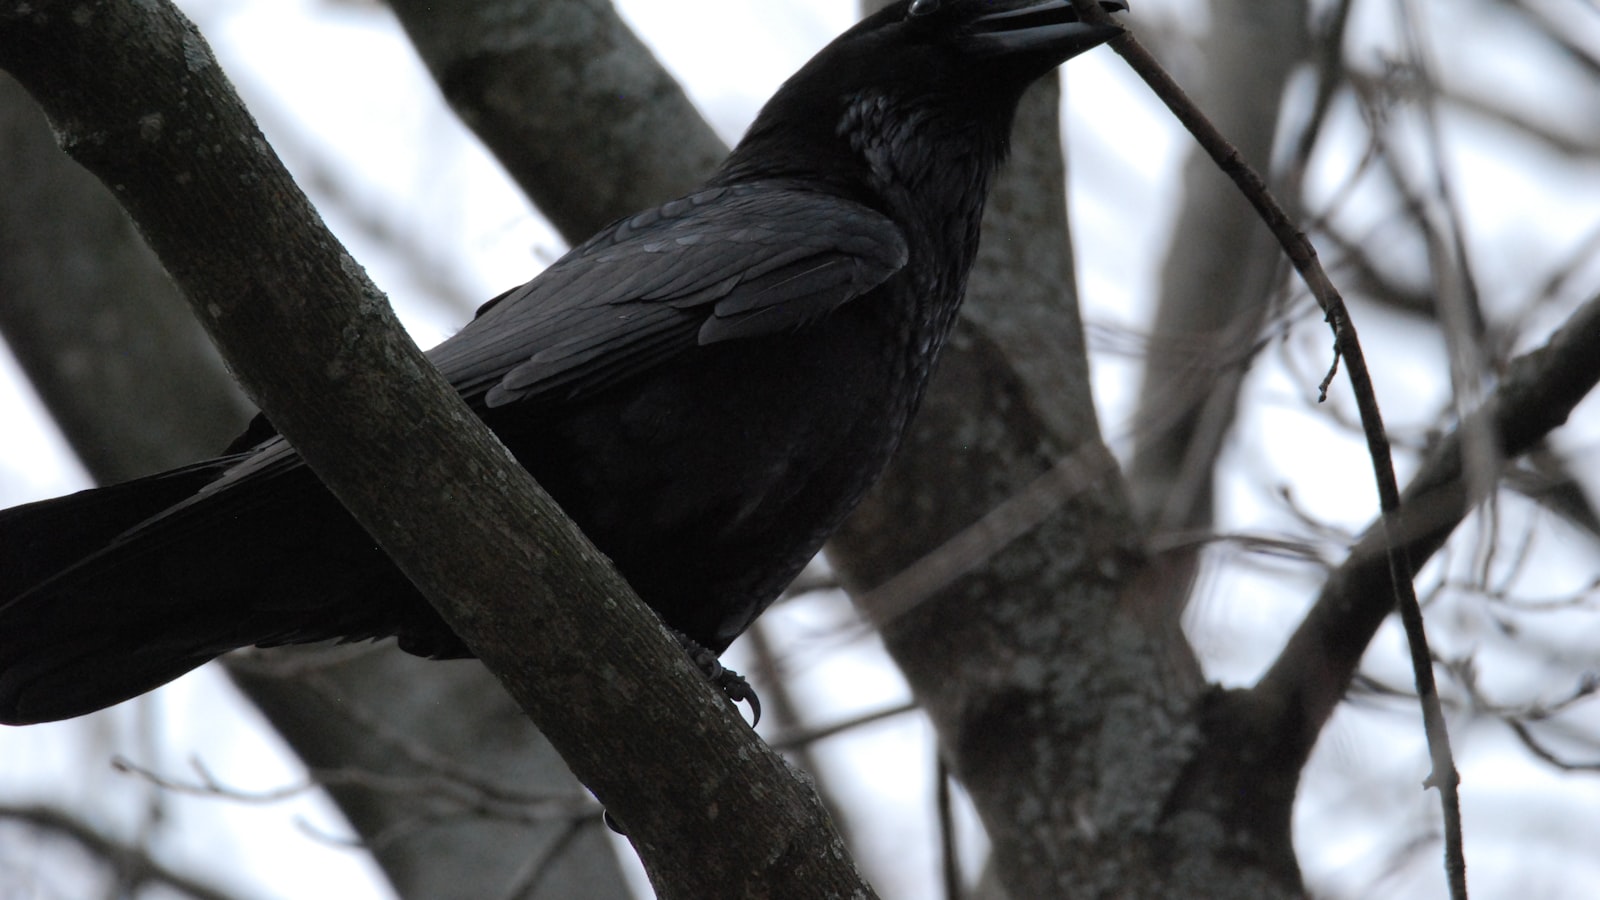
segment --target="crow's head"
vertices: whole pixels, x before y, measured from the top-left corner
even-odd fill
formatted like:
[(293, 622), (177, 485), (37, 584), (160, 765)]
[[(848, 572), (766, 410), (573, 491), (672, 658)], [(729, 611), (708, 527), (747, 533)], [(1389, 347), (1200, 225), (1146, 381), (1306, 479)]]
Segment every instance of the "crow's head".
[[(762, 110), (718, 179), (724, 181), (787, 175), (785, 169), (831, 169), (840, 176), (864, 161), (885, 177), (910, 176), (919, 163), (905, 155), (972, 152), (995, 164), (1002, 157), (1018, 100), (1028, 85), (1070, 58), (1113, 38), (1121, 29), (1083, 23), (1068, 0), (901, 0), (866, 18), (825, 47), (783, 85)], [(1110, 12), (1125, 9), (1127, 3), (1115, 0), (1100, 4)]]

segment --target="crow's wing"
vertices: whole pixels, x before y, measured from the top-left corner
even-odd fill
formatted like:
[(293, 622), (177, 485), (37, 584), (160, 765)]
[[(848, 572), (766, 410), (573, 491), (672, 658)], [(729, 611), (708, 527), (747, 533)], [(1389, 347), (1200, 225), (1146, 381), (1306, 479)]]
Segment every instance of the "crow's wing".
[(908, 250), (899, 228), (887, 217), (858, 203), (825, 194), (755, 183), (703, 191), (616, 223), (567, 254), (532, 281), (489, 302), (463, 330), (429, 351), (430, 359), (470, 402), (494, 407), (534, 397), (570, 398), (632, 376), (702, 345), (777, 333), (808, 322), (871, 290), (905, 265)]
[[(827, 195), (764, 185), (745, 185), (703, 191), (615, 223), (561, 258), (535, 279), (486, 303), (464, 329), (429, 351), (428, 356), (470, 403), (496, 406), (552, 391), (566, 398), (608, 384), (703, 344), (775, 333), (821, 315), (873, 288), (904, 265), (907, 251), (900, 231), (888, 218), (860, 204)], [(175, 528), (233, 506), (214, 502), (237, 487), (298, 475), (304, 462), (261, 416), (230, 450), (229, 465), (196, 492), (138, 523), (108, 543), (115, 549), (135, 538), (148, 539), (154, 529)], [(77, 567), (94, 564), (95, 553)]]
[[(602, 387), (704, 344), (774, 333), (813, 319), (872, 289), (904, 265), (907, 251), (899, 229), (886, 217), (859, 204), (827, 195), (761, 184), (706, 190), (618, 222), (575, 249), (530, 282), (488, 302), (462, 331), (429, 351), (429, 357), (471, 403), (495, 406), (538, 395), (569, 397)], [(171, 535), (206, 526), (213, 516), (237, 517), (244, 506), (273, 502), (269, 494), (236, 493), (235, 488), (303, 476), (301, 459), (262, 419), (232, 450), (241, 451), (209, 483), (109, 540), (106, 552), (89, 555), (65, 574), (87, 575), (99, 564), (158, 549)]]

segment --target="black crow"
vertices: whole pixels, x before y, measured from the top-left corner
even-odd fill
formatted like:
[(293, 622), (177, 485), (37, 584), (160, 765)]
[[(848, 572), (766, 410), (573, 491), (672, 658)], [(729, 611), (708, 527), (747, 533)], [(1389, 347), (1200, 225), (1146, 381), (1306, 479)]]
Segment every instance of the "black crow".
[[(529, 282), (487, 303), (472, 322), (427, 355), (687, 647), (720, 653), (770, 604), (877, 479), (907, 428), (963, 296), (989, 180), (1003, 158), (1020, 94), (1030, 83), (1119, 30), (1082, 23), (1065, 0), (900, 0), (837, 37), (779, 89), (726, 161), (701, 190), (608, 226)], [(411, 653), (440, 658), (469, 655), (467, 649), (282, 439), (260, 420), (225, 456), (146, 478), (0, 512), (0, 722), (19, 724), (73, 717), (137, 696), (233, 648), (394, 636)]]

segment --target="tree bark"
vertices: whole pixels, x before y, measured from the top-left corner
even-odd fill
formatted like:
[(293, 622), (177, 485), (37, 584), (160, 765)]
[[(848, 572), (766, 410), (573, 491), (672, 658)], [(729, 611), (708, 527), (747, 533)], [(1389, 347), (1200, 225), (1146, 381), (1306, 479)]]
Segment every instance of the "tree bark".
[[(1173, 619), (1147, 615), (1141, 595), (1146, 562), (1124, 483), (1096, 427), (1072, 285), (1054, 84), (1042, 84), (1027, 99), (1014, 139), (1019, 165), (1004, 172), (984, 229), (984, 252), (997, 261), (974, 272), (963, 317), (912, 431), (883, 482), (830, 545), (829, 556), (857, 589), (878, 587), (1014, 496), (1033, 490), (1053, 471), (1071, 471), (1041, 519), (967, 572), (917, 602), (867, 589), (865, 614), (883, 620), (873, 601), (882, 600), (895, 614), (882, 628), (885, 641), (938, 730), (943, 754), (974, 800), (994, 845), (994, 871), (1012, 896), (1296, 896), (1299, 881), (1283, 877), (1281, 860), (1233, 859), (1216, 821), (1171, 806), (1200, 739), (1201, 683), (1190, 651)], [(1048, 345), (1062, 361), (1053, 375), (1023, 377), (1008, 362)], [(1005, 238), (1021, 231), (1055, 246), (1041, 251)], [(1026, 253), (1027, 265), (997, 262), (1011, 252)]]
[(570, 243), (584, 239), (608, 222), (691, 191), (720, 162), (728, 150), (690, 103), (685, 93), (605, 0), (466, 0), (451, 4), (393, 0), (390, 4), (455, 111), (484, 142), (543, 213)]
[[(1191, 652), (1171, 611), (1148, 604), (1150, 572), (1126, 486), (1098, 434), (1072, 277), (1054, 84), (1037, 85), (1018, 117), (1015, 164), (1003, 171), (984, 224), (984, 255), (1001, 261), (975, 269), (963, 315), (911, 434), (886, 479), (829, 545), (829, 556), (856, 587), (869, 615), (883, 622), (884, 639), (939, 732), (941, 751), (974, 800), (993, 843), (993, 871), (1013, 897), (1207, 896), (1290, 897), (1301, 891), (1292, 853), (1237, 847), (1216, 816), (1199, 804), (1180, 803), (1183, 777), (1202, 744), (1205, 692)], [(982, 518), (984, 528), (1003, 533), (980, 564), (910, 600), (876, 587), (930, 556)], [(1030, 492), (1049, 494), (1026, 524), (995, 524), (993, 511)], [(1059, 360), (1050, 374), (1013, 368), (1011, 359), (1036, 358), (1045, 347)]]
[[(252, 411), (180, 295), (125, 213), (101, 184), (61, 153), (39, 108), (12, 79), (0, 75), (0, 155), (11, 161), (0, 202), (0, 322), (36, 388), (97, 482), (113, 483), (211, 456), (240, 432)], [(365, 774), (328, 784), (328, 791), (372, 851), (396, 892), (403, 897), (431, 898), (504, 896), (530, 874), (541, 874), (534, 896), (629, 897), (608, 839), (591, 828), (564, 845), (543, 873), (530, 872), (530, 863), (570, 826), (561, 814), (484, 817), (473, 815), (429, 815), (419, 808), (432, 800), (381, 787), (423, 778), (417, 763), (373, 738), (373, 731), (404, 732), (418, 745), (448, 748), (448, 757), (459, 772), (491, 773), (511, 794), (575, 795), (583, 789), (489, 673), (476, 663), (433, 665), (386, 646), (332, 666), (314, 667), (319, 652), (304, 647), (223, 659), (238, 684), (309, 767)], [(299, 677), (274, 675), (313, 667), (323, 689), (314, 692)], [(361, 723), (351, 719), (352, 708), (365, 711)]]
[[(729, 891), (748, 896), (868, 895), (819, 805), (777, 755), (765, 750), (721, 698), (717, 697), (624, 583), (454, 395), (400, 331), (379, 294), (329, 234), (268, 149), (192, 26), (165, 3), (11, 3), (0, 7), (0, 60), (43, 105), (69, 153), (113, 187), (251, 393), (321, 477), (440, 610), (449, 624), (499, 676), (601, 800), (625, 823), (662, 896), (702, 896)], [(648, 758), (629, 750), (650, 745)]]

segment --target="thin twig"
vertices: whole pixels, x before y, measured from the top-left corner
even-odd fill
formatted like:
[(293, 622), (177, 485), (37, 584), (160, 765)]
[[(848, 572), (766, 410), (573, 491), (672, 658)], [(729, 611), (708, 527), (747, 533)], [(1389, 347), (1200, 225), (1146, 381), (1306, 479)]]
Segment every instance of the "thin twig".
[(942, 753), (936, 753), (936, 803), (939, 831), (943, 881), (946, 900), (962, 900), (963, 888), (954, 830), (954, 821), (951, 773)]
[(878, 709), (828, 725), (774, 737), (768, 741), (769, 745), (780, 751), (787, 751), (823, 740), (844, 732), (875, 723), (882, 720), (915, 711), (919, 708), (915, 700)]
[(567, 852), (586, 827), (597, 826), (600, 821), (600, 815), (585, 818), (573, 819), (551, 840), (532, 855), (505, 896), (509, 900), (537, 897), (541, 883), (558, 861), (566, 857)]
[(1563, 758), (1545, 746), (1533, 735), (1526, 722), (1513, 718), (1503, 720), (1527, 750), (1549, 765), (1561, 771), (1574, 772), (1600, 772), (1600, 761), (1590, 762), (1574, 762)]
[(272, 805), (302, 796), (316, 790), (342, 786), (360, 787), (379, 794), (462, 811), (484, 818), (533, 824), (554, 820), (586, 817), (598, 811), (592, 799), (582, 793), (508, 794), (432, 772), (398, 775), (351, 767), (312, 770), (310, 779), (283, 786), (255, 791), (231, 787), (214, 776), (197, 758), (190, 761), (198, 780), (187, 781), (164, 775), (117, 755), (111, 762), (114, 770), (139, 778), (163, 790), (184, 795), (215, 798), (248, 805)]
[[(1400, 495), (1389, 447), (1367, 365), (1352, 321), (1342, 299), (1320, 265), (1314, 248), (1268, 191), (1265, 183), (1133, 36), (1126, 31), (1109, 44), (1141, 76), (1258, 211), (1321, 306), (1334, 333), (1336, 356), (1343, 359), (1361, 417), (1374, 467), (1386, 536), (1402, 530), (1398, 517)], [(1412, 583), (1412, 567), (1407, 552), (1390, 538), (1386, 544), (1391, 583), (1409, 643), (1433, 766), (1425, 785), (1439, 788), (1445, 828), (1446, 862), (1452, 898), (1463, 900), (1467, 896), (1458, 789), (1459, 781), (1438, 696), (1420, 610)], [(1073, 0), (1082, 20), (1112, 25), (1112, 21), (1093, 0)]]
[(136, 896), (148, 893), (140, 888), (162, 886), (193, 900), (238, 900), (238, 896), (207, 885), (196, 879), (162, 865), (146, 851), (105, 834), (97, 827), (64, 810), (52, 806), (0, 806), (0, 820), (13, 822), (70, 839), (85, 851), (116, 871), (120, 880), (117, 895)]

